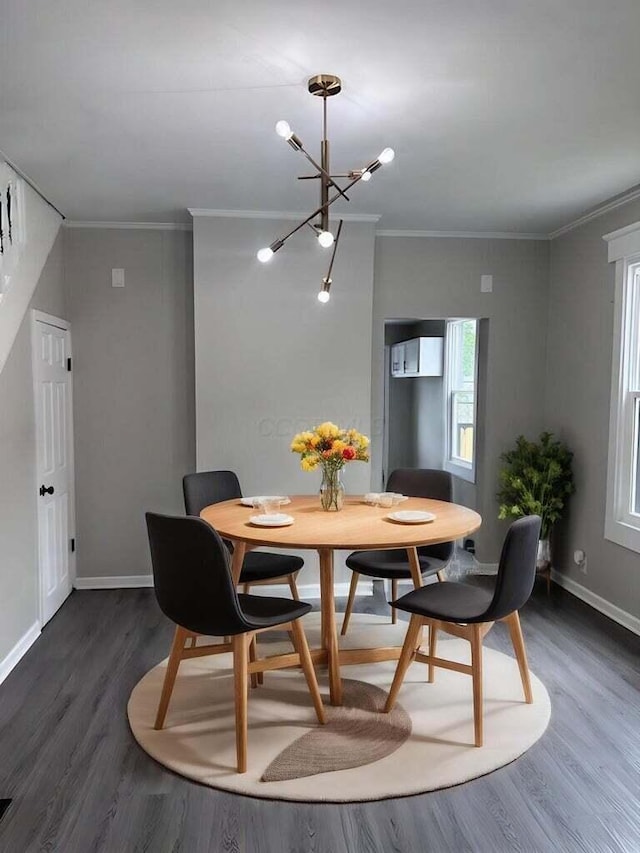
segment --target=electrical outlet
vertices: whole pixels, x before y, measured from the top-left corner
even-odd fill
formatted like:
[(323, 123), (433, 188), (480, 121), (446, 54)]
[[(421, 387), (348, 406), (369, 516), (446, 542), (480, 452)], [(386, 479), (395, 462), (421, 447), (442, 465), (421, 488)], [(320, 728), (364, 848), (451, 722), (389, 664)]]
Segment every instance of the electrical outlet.
[(587, 557), (585, 552), (580, 549), (576, 549), (573, 555), (574, 563), (578, 566), (581, 573), (587, 576)]

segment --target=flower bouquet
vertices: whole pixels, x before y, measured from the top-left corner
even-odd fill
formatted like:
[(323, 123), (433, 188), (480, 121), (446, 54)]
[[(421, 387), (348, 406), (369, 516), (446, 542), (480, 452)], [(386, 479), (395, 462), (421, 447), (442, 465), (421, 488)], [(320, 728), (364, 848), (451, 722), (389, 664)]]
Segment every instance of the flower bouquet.
[(292, 440), (291, 451), (300, 454), (302, 471), (313, 471), (321, 466), (323, 476), (320, 492), (321, 505), (325, 511), (336, 511), (342, 508), (344, 497), (344, 488), (340, 480), (340, 471), (348, 461), (369, 461), (369, 439), (354, 429), (345, 430), (330, 422), (325, 422), (312, 430), (299, 433)]

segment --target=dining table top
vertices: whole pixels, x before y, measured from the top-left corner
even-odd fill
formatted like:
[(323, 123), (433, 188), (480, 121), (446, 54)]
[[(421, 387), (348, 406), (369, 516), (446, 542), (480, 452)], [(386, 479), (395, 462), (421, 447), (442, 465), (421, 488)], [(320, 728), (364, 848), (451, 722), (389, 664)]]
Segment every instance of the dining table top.
[[(205, 507), (200, 514), (222, 537), (252, 545), (262, 545), (294, 549), (318, 549), (363, 550), (393, 548), (407, 548), (452, 541), (471, 534), (481, 526), (481, 516), (472, 509), (453, 503), (423, 498), (409, 498), (393, 508), (374, 506), (365, 503), (363, 496), (349, 496), (345, 498), (343, 508), (338, 511), (326, 511), (321, 508), (318, 494), (291, 496), (289, 504), (282, 506), (281, 511), (293, 517), (295, 522), (287, 526), (275, 527), (260, 526), (251, 522), (251, 517), (259, 514), (258, 510), (242, 504), (238, 498)], [(425, 511), (436, 516), (433, 520), (417, 524), (402, 523), (389, 518), (390, 514), (400, 510), (416, 510)]]

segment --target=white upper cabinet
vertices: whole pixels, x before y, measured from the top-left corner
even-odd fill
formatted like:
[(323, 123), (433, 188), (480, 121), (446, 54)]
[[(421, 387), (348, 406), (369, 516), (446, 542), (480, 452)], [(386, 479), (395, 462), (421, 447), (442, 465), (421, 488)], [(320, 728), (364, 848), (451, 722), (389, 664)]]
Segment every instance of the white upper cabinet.
[(391, 345), (391, 373), (393, 377), (402, 378), (434, 376), (443, 376), (443, 337), (421, 337)]

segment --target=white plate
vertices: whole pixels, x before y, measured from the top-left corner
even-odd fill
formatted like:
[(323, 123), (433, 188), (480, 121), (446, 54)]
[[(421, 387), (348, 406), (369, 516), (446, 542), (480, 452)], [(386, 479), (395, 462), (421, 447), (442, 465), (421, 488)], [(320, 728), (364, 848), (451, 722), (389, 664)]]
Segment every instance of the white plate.
[(266, 501), (268, 500), (279, 501), (281, 505), (285, 505), (291, 502), (289, 498), (285, 496), (266, 496), (243, 497), (240, 501), (241, 505), (253, 508), (254, 504), (254, 501)]
[(387, 517), (389, 519), (398, 522), (410, 524), (417, 524), (435, 521), (436, 515), (429, 512), (413, 510), (406, 510), (404, 511), (398, 511), (390, 513)]
[(250, 522), (255, 525), (266, 527), (278, 527), (291, 525), (294, 521), (294, 517), (283, 513), (277, 513), (275, 514), (250, 516)]

